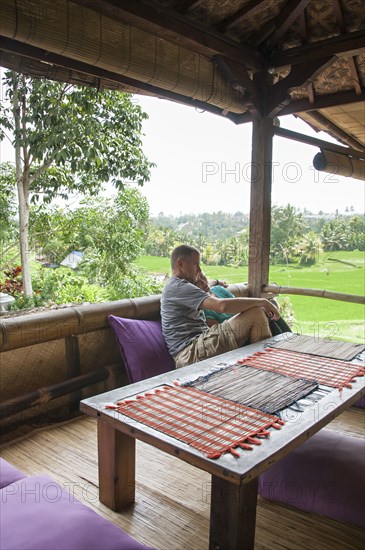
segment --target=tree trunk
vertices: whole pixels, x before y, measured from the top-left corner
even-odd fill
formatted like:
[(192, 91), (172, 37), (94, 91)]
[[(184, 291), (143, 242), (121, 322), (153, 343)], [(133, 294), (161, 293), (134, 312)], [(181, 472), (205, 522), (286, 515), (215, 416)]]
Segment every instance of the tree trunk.
[(25, 298), (31, 298), (33, 293), (30, 270), (29, 251), (29, 196), (28, 183), (25, 179), (22, 167), (20, 138), (21, 136), (21, 116), (19, 98), (18, 96), (19, 92), (18, 79), (22, 77), (13, 72), (13, 109), (15, 125), (15, 152), (16, 178), (18, 195), (19, 215), (19, 224), (20, 246), (22, 273), (23, 289)]

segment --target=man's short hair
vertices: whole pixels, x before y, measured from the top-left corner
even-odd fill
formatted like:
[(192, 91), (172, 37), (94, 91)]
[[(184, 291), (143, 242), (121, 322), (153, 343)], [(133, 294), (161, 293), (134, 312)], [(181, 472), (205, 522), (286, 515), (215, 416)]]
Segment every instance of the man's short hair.
[(171, 266), (172, 270), (175, 266), (178, 259), (179, 258), (181, 258), (185, 260), (189, 259), (193, 254), (200, 254), (199, 250), (189, 245), (178, 245), (172, 252), (170, 258)]

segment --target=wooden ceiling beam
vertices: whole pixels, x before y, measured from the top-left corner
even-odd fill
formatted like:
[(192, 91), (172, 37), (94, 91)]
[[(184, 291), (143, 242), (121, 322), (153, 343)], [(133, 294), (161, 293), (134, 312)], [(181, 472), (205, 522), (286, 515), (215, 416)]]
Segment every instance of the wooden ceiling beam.
[(250, 0), (245, 6), (241, 8), (231, 15), (222, 20), (216, 27), (219, 32), (223, 33), (225, 32), (245, 19), (255, 10), (267, 1), (265, 0)]
[(307, 42), (307, 29), (306, 14), (306, 10), (304, 9), (299, 16), (298, 20), (299, 24), (299, 33), (302, 44), (308, 43)]
[(308, 61), (292, 67), (291, 71), (288, 76), (275, 84), (272, 88), (272, 94), (268, 116), (275, 116), (279, 114), (285, 106), (291, 102), (291, 98), (289, 94), (289, 90), (297, 87), (308, 86), (324, 69), (333, 64), (334, 58), (331, 56), (326, 59), (321, 59), (314, 61)]
[(155, 36), (199, 53), (207, 57), (221, 54), (242, 64), (253, 70), (262, 70), (265, 65), (265, 60), (255, 48), (247, 45), (239, 44), (215, 31), (206, 28), (185, 16), (173, 10), (164, 8), (157, 3), (146, 0), (122, 0), (105, 0), (101, 2), (94, 0), (71, 0), (76, 4), (86, 7), (111, 18), (141, 29)]
[[(320, 125), (320, 130), (326, 129), (324, 131), (330, 134), (341, 142), (346, 144), (358, 151), (361, 151), (364, 159), (365, 152), (365, 148), (363, 144), (350, 134), (329, 120), (323, 115), (317, 111), (312, 111), (310, 115), (314, 121)], [(356, 154), (353, 155), (356, 156)]]
[(322, 148), (328, 150), (342, 154), (349, 155), (357, 158), (364, 159), (365, 157), (365, 152), (364, 148), (359, 144), (356, 145), (359, 146), (360, 145), (360, 149), (351, 147), (351, 148), (346, 147), (313, 137), (276, 126), (274, 126), (273, 131), (274, 131), (274, 135), (297, 141)]
[(365, 91), (363, 91), (359, 94), (357, 94), (353, 91), (347, 91), (347, 92), (328, 94), (317, 96), (314, 97), (314, 102), (312, 105), (307, 98), (294, 101), (292, 101), (280, 111), (280, 116), (292, 114), (299, 114), (305, 112), (339, 106), (365, 101)]
[(253, 38), (253, 43), (256, 45), (261, 45), (265, 51), (269, 51), (275, 47), (293, 23), (304, 11), (311, 0), (289, 0), (277, 16), (266, 25), (257, 35), (257, 39)]
[(334, 4), (334, 8), (336, 16), (337, 24), (341, 34), (344, 33), (346, 29), (341, 6), (339, 0), (333, 0)]
[(205, 0), (177, 0), (177, 2), (173, 6), (175, 10), (181, 13), (186, 13), (189, 11), (193, 10), (201, 5), (204, 1)]
[[(130, 78), (98, 67), (63, 56), (51, 53), (45, 50), (20, 42), (0, 36), (0, 66), (3, 51), (15, 54), (16, 56), (26, 58), (31, 58), (49, 66), (63, 67), (80, 74), (81, 78), (83, 74), (98, 78), (105, 82), (110, 81), (116, 82), (134, 90), (134, 93), (143, 93), (149, 95), (167, 99), (183, 104), (219, 115), (223, 115), (237, 124), (239, 114), (228, 112), (224, 112), (223, 109), (205, 102), (198, 100), (145, 83)], [(58, 78), (51, 76), (57, 72), (46, 68), (44, 71), (44, 76), (51, 79), (58, 80)]]
[(323, 131), (330, 135), (339, 141), (351, 147), (354, 151), (352, 156), (358, 156), (358, 158), (364, 157), (365, 153), (365, 149), (364, 145), (350, 134), (346, 132), (341, 128), (332, 122), (327, 118), (317, 111), (312, 111), (309, 115), (312, 120), (308, 120), (304, 117), (301, 119), (308, 124), (318, 132)]
[(365, 29), (358, 31), (340, 35), (335, 37), (306, 44), (298, 47), (285, 50), (273, 55), (268, 61), (269, 66), (277, 69), (283, 67), (297, 65), (311, 59), (312, 61), (330, 57), (328, 56), (344, 57), (358, 55), (364, 52), (365, 46)]
[(354, 57), (351, 57), (347, 59), (347, 60), (349, 64), (349, 67), (351, 75), (351, 81), (357, 95), (360, 95), (362, 91), (359, 74), (358, 73)]
[(61, 82), (66, 82), (75, 86), (85, 86), (100, 89), (104, 89), (117, 90), (124, 93), (140, 93), (140, 90), (127, 86), (126, 84), (98, 77), (68, 68), (55, 65), (47, 62), (47, 63), (31, 58), (11, 53), (0, 49), (0, 66), (6, 69), (25, 74), (35, 78), (45, 78), (49, 80)]

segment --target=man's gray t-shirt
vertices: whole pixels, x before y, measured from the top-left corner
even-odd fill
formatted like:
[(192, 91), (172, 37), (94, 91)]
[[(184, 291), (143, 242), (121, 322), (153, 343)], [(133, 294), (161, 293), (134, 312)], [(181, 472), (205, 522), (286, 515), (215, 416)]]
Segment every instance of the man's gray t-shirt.
[(163, 290), (161, 301), (161, 310), (162, 330), (166, 344), (170, 353), (173, 357), (180, 351), (186, 347), (194, 337), (204, 332), (209, 328), (205, 321), (204, 313), (198, 309), (201, 304), (209, 295), (198, 287), (184, 279), (172, 276), (167, 282)]

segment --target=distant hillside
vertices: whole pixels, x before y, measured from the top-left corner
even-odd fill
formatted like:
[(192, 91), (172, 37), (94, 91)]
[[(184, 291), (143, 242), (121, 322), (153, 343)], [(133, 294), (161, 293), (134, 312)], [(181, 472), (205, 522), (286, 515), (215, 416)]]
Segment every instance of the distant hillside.
[[(162, 212), (156, 216), (150, 218), (153, 225), (157, 227), (170, 230), (174, 232), (181, 233), (193, 239), (202, 236), (209, 241), (215, 241), (224, 240), (239, 236), (243, 232), (248, 229), (249, 221), (249, 215), (239, 211), (233, 214), (219, 211), (220, 212), (196, 214), (183, 214), (179, 216), (166, 215)], [(349, 219), (354, 216), (364, 219), (364, 214), (359, 215), (354, 213), (353, 206), (344, 215), (340, 216), (337, 211), (334, 213), (326, 213), (321, 211), (315, 214), (305, 209), (303, 212), (296, 210), (296, 213), (301, 216), (306, 223), (307, 228), (319, 234), (321, 229), (327, 222), (338, 219)], [(275, 211), (279, 207), (273, 206), (273, 217)]]
[(190, 214), (185, 214), (177, 217), (171, 216), (166, 216), (162, 213), (155, 217), (151, 218), (152, 223), (156, 226), (170, 229), (174, 231), (182, 231), (183, 233), (192, 237), (198, 237), (202, 235), (208, 239), (213, 239), (222, 240), (239, 235), (248, 225), (248, 215), (241, 212), (237, 212), (233, 214), (221, 212), (216, 213)]

